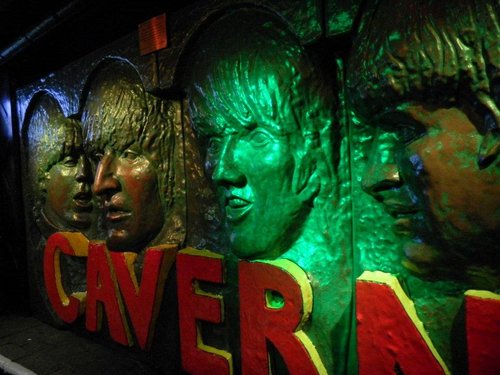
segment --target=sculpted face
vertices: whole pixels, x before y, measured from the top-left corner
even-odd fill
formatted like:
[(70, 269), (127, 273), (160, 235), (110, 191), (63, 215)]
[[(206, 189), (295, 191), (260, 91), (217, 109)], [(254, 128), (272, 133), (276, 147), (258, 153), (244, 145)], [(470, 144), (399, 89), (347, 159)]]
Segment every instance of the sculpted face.
[(149, 99), (139, 76), (133, 67), (126, 62), (114, 61), (102, 66), (91, 81), (82, 116), (82, 122), (87, 130), (86, 137), (91, 154), (97, 158), (97, 164), (93, 189), (101, 204), (107, 247), (111, 250), (141, 252), (159, 235), (165, 221), (163, 198), (161, 191), (160, 169), (163, 161), (161, 155), (169, 157), (163, 141), (167, 135), (164, 121), (159, 121), (160, 117), (156, 116), (162, 108), (153, 106), (157, 102)]
[[(273, 259), (289, 251), (298, 253), (315, 236), (305, 234), (313, 231), (310, 221), (313, 201), (322, 191), (322, 181), (326, 182), (327, 173), (318, 172), (324, 155), (320, 156), (321, 137), (331, 125), (332, 118), (330, 110), (332, 104), (330, 88), (325, 86), (308, 54), (286, 26), (266, 12), (251, 12), (244, 11), (234, 13), (215, 22), (200, 37), (193, 48), (192, 65), (187, 80), (191, 119), (199, 137), (208, 145), (205, 165), (207, 173), (215, 185), (224, 216), (225, 227), (232, 253), (242, 259)], [(220, 40), (226, 41), (222, 46)]]
[(225, 214), (225, 225), (230, 237), (231, 249), (238, 257), (247, 259), (274, 258), (286, 251), (290, 245), (297, 237), (301, 223), (300, 216), (304, 214), (304, 203), (295, 186), (295, 164), (289, 141), (290, 135), (283, 134), (278, 128), (256, 125), (248, 128), (244, 127), (210, 137), (206, 167), (216, 186), (218, 197)]
[(107, 233), (107, 245), (109, 249), (121, 251), (139, 251), (158, 234), (163, 224), (163, 212), (158, 185), (157, 171), (148, 156), (133, 145), (123, 150), (115, 149), (111, 147), (106, 147), (97, 168), (93, 189), (96, 195), (102, 198), (104, 208), (105, 222)]
[(436, 267), (445, 269), (456, 262), (471, 263), (491, 262), (491, 254), (498, 245), (498, 235), (500, 228), (500, 175), (499, 162), (495, 161), (484, 168), (478, 166), (478, 154), (483, 137), (466, 113), (458, 107), (443, 108), (427, 106), (421, 103), (411, 102), (400, 105), (385, 113), (376, 121), (383, 129), (378, 130), (367, 170), (363, 182), (364, 189), (384, 204), (385, 210), (395, 218), (394, 230), (407, 239), (404, 249), (407, 266), (415, 272), (423, 274), (430, 272)]
[(92, 177), (91, 169), (87, 158), (83, 155), (68, 155), (52, 166), (48, 172), (45, 183), (46, 193), (46, 198), (43, 210), (45, 216), (52, 224), (58, 228), (65, 229), (75, 228), (83, 230), (90, 227), (92, 219), (91, 215), (93, 210), (91, 189)]

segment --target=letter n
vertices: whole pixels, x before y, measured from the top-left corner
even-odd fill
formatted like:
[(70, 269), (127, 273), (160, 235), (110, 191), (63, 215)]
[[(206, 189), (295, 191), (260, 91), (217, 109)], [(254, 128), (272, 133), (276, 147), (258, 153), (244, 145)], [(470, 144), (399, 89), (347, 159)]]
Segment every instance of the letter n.
[(469, 375), (495, 375), (499, 373), (500, 369), (500, 295), (485, 291), (468, 290), (465, 294), (466, 320), (466, 327)]
[(104, 309), (106, 313), (107, 321), (111, 338), (122, 345), (131, 346), (132, 342), (130, 331), (124, 313), (123, 304), (119, 293), (116, 279), (109, 255), (104, 243), (91, 243), (89, 247), (87, 263), (87, 293), (86, 326), (87, 330), (95, 332), (101, 329), (102, 321), (102, 310)]
[(209, 251), (188, 248), (179, 252), (177, 258), (177, 275), (181, 353), (182, 367), (188, 373), (194, 375), (204, 374), (208, 375), (215, 374), (219, 375), (232, 374), (232, 357), (230, 353), (204, 344), (200, 328), (201, 321), (206, 321), (212, 323), (221, 323), (223, 319), (222, 296), (213, 294), (203, 291), (198, 282), (223, 283), (224, 279), (223, 256)]
[(418, 317), (412, 301), (404, 293), (396, 277), (386, 273), (365, 271), (358, 279), (356, 285), (356, 305), (359, 375), (381, 375), (399, 373), (407, 375), (427, 375), (450, 374), (440, 356), (435, 349), (428, 335)]
[(85, 306), (86, 292), (76, 292), (68, 296), (64, 290), (61, 278), (60, 259), (61, 252), (68, 255), (73, 256), (86, 257), (88, 253), (89, 240), (81, 233), (67, 232), (59, 232), (51, 235), (47, 241), (44, 252), (44, 280), (49, 300), (54, 310), (61, 320), (67, 323), (72, 323), (84, 312)]
[(240, 261), (239, 266), (240, 323), (241, 331), (242, 375), (269, 374), (272, 370), (268, 353), (269, 342), (279, 352), (291, 375), (312, 374), (326, 374), (326, 370), (314, 346), (302, 329), (311, 314), (313, 299), (312, 290), (306, 274), (303, 270), (291, 261), (285, 259), (257, 262)]

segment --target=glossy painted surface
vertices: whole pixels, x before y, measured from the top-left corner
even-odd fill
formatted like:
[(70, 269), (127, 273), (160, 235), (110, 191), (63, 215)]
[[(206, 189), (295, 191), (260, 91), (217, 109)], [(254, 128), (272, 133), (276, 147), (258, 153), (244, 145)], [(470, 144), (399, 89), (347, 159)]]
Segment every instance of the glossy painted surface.
[[(317, 356), (330, 374), (356, 374), (358, 349), (368, 348), (388, 354), (371, 358), (390, 372), (394, 367), (392, 354), (404, 355), (404, 371), (418, 369), (411, 359), (425, 352), (430, 341), (452, 374), (466, 371), (467, 348), (460, 338), (464, 291), (472, 287), (499, 292), (499, 268), (498, 67), (498, 6), (487, 0), (458, 1), (454, 6), (438, 0), (365, 1), (358, 16), (359, 1), (335, 0), (316, 3), (281, 0), (276, 2), (207, 2), (183, 20), (167, 14), (171, 46), (156, 55), (138, 57), (135, 38), (82, 59), (32, 87), (48, 89), (59, 104), (42, 116), (83, 127), (83, 137), (63, 151), (48, 127), (41, 127), (31, 136), (46, 140), (38, 148), (27, 143), (26, 159), (47, 165), (28, 192), (46, 198), (36, 208), (42, 218), (67, 220), (72, 230), (93, 231), (92, 242), (105, 241), (114, 259), (119, 259), (126, 288), (115, 281), (106, 250), (90, 261), (92, 298), (89, 314), (91, 331), (97, 321), (97, 303), (109, 304), (114, 327), (112, 338), (129, 345), (126, 331), (120, 334), (119, 293), (133, 302), (135, 325), (141, 329), (141, 348), (151, 336), (134, 282), (159, 280), (157, 271), (146, 268), (144, 250), (153, 245), (172, 243), (191, 248), (179, 256), (182, 268), (178, 298), (174, 279), (165, 281), (165, 302), (160, 309), (152, 347), (162, 366), (202, 373), (208, 369), (239, 373), (245, 368), (273, 368), (274, 374), (291, 373), (286, 367), (298, 358), (306, 366)], [(283, 296), (297, 286), (291, 281), (280, 296), (278, 286), (257, 288), (265, 278), (260, 274), (247, 278), (238, 275), (238, 265), (281, 260), (295, 262), (303, 271), (302, 283), (311, 289), (307, 318), (285, 330), (274, 329), (286, 321), (269, 319), (271, 312), (283, 308)], [(356, 307), (352, 302), (354, 281), (365, 269), (395, 274), (417, 319), (396, 319), (397, 298), (392, 305), (373, 294), (369, 284), (364, 298), (358, 292), (360, 311), (373, 328), (362, 342), (356, 343)], [(79, 211), (91, 184), (101, 215), (85, 230), (87, 212)], [(291, 356), (288, 332), (314, 346), (314, 356)], [(70, 296), (78, 272), (61, 260), (62, 283)], [(243, 366), (243, 359), (257, 353), (242, 352), (256, 334), (259, 338), (258, 358)], [(34, 109), (23, 103), (20, 108), (28, 126)], [(100, 293), (96, 273), (106, 278), (106, 292)], [(181, 315), (181, 345), (178, 341), (177, 307)], [(282, 347), (268, 345), (270, 331)], [(410, 341), (415, 355), (402, 353)], [(266, 295), (266, 306), (251, 303)], [(429, 334), (422, 342), (415, 327)], [(256, 306), (263, 311), (254, 323)], [(363, 373), (374, 370), (364, 362)], [(361, 28), (346, 34), (353, 25)], [(88, 165), (81, 152), (94, 164)], [(25, 96), (36, 102), (37, 95)]]
[[(433, 0), (419, 2), (400, 0), (367, 3), (347, 66), (347, 82), (352, 124), (353, 210), (357, 275), (364, 270), (380, 270), (397, 274), (415, 304), (417, 313), (437, 350), (453, 373), (465, 373), (464, 347), (459, 328), (464, 291), (471, 288), (499, 291), (499, 255), (498, 227), (500, 220), (498, 192), (499, 185), (498, 144), (498, 81), (496, 77), (500, 63), (498, 56), (498, 3), (486, 0), (456, 2), (453, 6)], [(377, 200), (370, 201), (361, 193), (361, 187)]]
[(106, 149), (97, 167), (93, 190), (96, 195), (102, 199), (104, 207), (107, 236), (107, 246), (112, 250), (133, 250), (140, 249), (158, 233), (163, 223), (162, 219), (163, 215), (157, 179), (156, 171), (147, 157), (129, 149), (122, 152), (110, 149)]
[[(421, 277), (464, 280), (476, 287), (494, 290), (500, 286), (499, 269), (500, 185), (499, 148), (498, 81), (493, 78), (500, 64), (498, 53), (498, 5), (488, 1), (460, 2), (450, 10), (437, 1), (415, 2), (400, 1), (396, 3), (383, 2), (367, 11), (353, 55), (349, 84), (354, 107), (362, 122), (378, 130), (363, 181), (364, 189), (384, 204), (385, 210), (395, 218), (394, 229), (403, 239), (404, 266)], [(404, 8), (419, 16), (424, 22), (412, 19), (407, 23), (396, 16), (393, 23), (387, 23), (387, 16)]]
[(162, 162), (159, 157), (162, 150), (158, 145), (166, 135), (162, 134), (162, 127), (149, 129), (153, 124), (153, 117), (148, 115), (149, 111), (145, 92), (139, 77), (131, 66), (121, 62), (114, 62), (105, 66), (98, 71), (91, 81), (83, 115), (83, 122), (88, 130), (87, 138), (90, 143), (91, 155), (97, 162), (93, 191), (100, 200), (106, 235), (106, 243), (110, 250), (139, 252), (161, 232), (165, 218), (164, 198), (161, 193), (161, 185), (160, 166)]
[(92, 173), (89, 161), (84, 155), (73, 156), (69, 155), (49, 169), (45, 183), (47, 195), (43, 211), (46, 218), (58, 228), (77, 228), (83, 230), (89, 228), (93, 219), (92, 214), (93, 209), (91, 188), (92, 178)]
[(31, 183), (35, 191), (33, 214), (42, 232), (46, 235), (56, 230), (67, 230), (71, 229), (84, 231), (88, 230), (95, 219), (91, 188), (93, 176), (90, 164), (83, 150), (82, 133), (81, 124), (76, 120), (66, 118), (62, 112), (57, 101), (47, 93), (41, 93), (33, 100), (30, 110), (27, 133), (27, 141), (31, 149), (29, 164)]
[[(415, 103), (407, 103), (387, 112), (376, 121), (384, 128), (389, 128), (390, 132), (377, 135), (375, 139), (369, 167), (363, 180), (364, 189), (383, 204), (387, 212), (395, 218), (393, 230), (407, 239), (404, 249), (408, 268), (420, 274), (446, 273), (446, 269), (461, 263), (474, 263), (488, 265), (495, 256), (494, 251), (500, 226), (500, 171), (498, 163), (485, 168), (478, 166), (478, 152), (482, 137), (467, 115), (460, 108), (431, 108)], [(390, 148), (385, 160), (381, 160), (383, 146)], [(388, 145), (383, 138), (392, 136), (396, 139), (392, 145)], [(459, 271), (451, 269), (447, 273)]]
[(223, 206), (233, 252), (240, 258), (251, 259), (266, 257), (274, 258), (287, 250), (301, 230), (297, 228), (305, 213), (304, 200), (297, 192), (297, 188), (294, 184), (295, 165), (287, 138), (271, 130), (258, 125), (253, 129), (243, 129), (238, 133), (211, 138), (207, 159), (207, 168), (216, 186)]
[[(270, 13), (255, 9), (243, 9), (227, 14), (212, 24), (196, 39), (188, 59), (192, 63), (185, 77), (192, 121), (205, 157), (205, 171), (214, 186), (221, 206), (227, 247), (234, 257), (250, 260), (286, 258), (296, 263), (310, 275), (316, 297), (314, 319), (304, 330), (324, 359), (326, 368), (341, 372), (346, 363), (341, 353), (349, 331), (346, 327), (351, 295), (351, 271), (346, 189), (346, 163), (338, 132), (339, 125), (335, 116), (335, 93), (322, 66), (317, 64), (314, 53), (306, 50), (281, 20)], [(339, 332), (336, 339), (333, 330)]]
[[(320, 134), (329, 130), (331, 119), (326, 118), (330, 112), (328, 93), (316, 76), (304, 50), (284, 27), (263, 12), (242, 12), (237, 16), (223, 19), (204, 34), (195, 52), (191, 86), (191, 110), (196, 130), (206, 146), (206, 170), (217, 190), (218, 197), (224, 212), (225, 227), (232, 250), (238, 258), (251, 259), (275, 258), (288, 251), (302, 238), (305, 222), (310, 212), (312, 201), (319, 195), (322, 178), (325, 185), (330, 182), (328, 174), (320, 176), (321, 161)], [(211, 45), (220, 38), (227, 41), (222, 50), (208, 50), (203, 45)], [(239, 23), (239, 33), (228, 34), (234, 23)], [(250, 30), (255, 28), (260, 31), (248, 37)], [(251, 54), (255, 49), (260, 51), (259, 55)], [(304, 100), (301, 95), (310, 95)], [(276, 49), (278, 43), (283, 47)]]

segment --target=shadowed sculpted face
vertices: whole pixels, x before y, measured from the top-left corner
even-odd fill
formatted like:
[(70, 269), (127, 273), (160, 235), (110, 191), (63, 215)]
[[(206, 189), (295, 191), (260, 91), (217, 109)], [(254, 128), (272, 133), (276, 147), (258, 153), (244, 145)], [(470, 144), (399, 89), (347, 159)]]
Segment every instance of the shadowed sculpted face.
[(51, 167), (47, 175), (47, 179), (45, 183), (46, 189), (46, 199), (43, 211), (46, 217), (52, 224), (58, 228), (64, 229), (75, 228), (83, 230), (90, 227), (92, 219), (91, 215), (93, 210), (91, 189), (92, 177), (91, 169), (88, 161), (84, 155), (68, 155)]
[(404, 248), (407, 266), (420, 274), (431, 270), (436, 263), (444, 266), (452, 259), (463, 261), (479, 256), (476, 251), (486, 252), (488, 247), (494, 247), (500, 228), (500, 170), (498, 160), (483, 169), (478, 164), (478, 154), (483, 137), (465, 113), (460, 108), (435, 108), (416, 103), (405, 103), (384, 114), (379, 122), (386, 131), (379, 130), (376, 135), (368, 167), (363, 180), (364, 189), (382, 203), (386, 211), (395, 218), (394, 230), (407, 239)]
[[(370, 28), (377, 28), (377, 33), (362, 31), (357, 43), (349, 76), (349, 85), (356, 110), (366, 123), (377, 128), (363, 184), (364, 189), (384, 205), (385, 210), (395, 218), (394, 230), (404, 238), (404, 264), (417, 274), (434, 277), (451, 276), (463, 277), (466, 272), (475, 273), (499, 273), (500, 260), (500, 173), (498, 155), (500, 148), (499, 130), (500, 118), (498, 107), (498, 81), (490, 78), (500, 67), (499, 54), (492, 54), (491, 50), (498, 50), (498, 30), (489, 26), (497, 24), (496, 16), (488, 2), (458, 2), (452, 10), (438, 2), (427, 1), (417, 4), (401, 1), (394, 3), (386, 1), (371, 15)], [(402, 6), (408, 6), (421, 22), (413, 20), (398, 23), (399, 17), (389, 24), (384, 20)]]
[(47, 228), (62, 230), (88, 230), (93, 222), (93, 208), (91, 188), (92, 180), (92, 171), (88, 160), (84, 154), (82, 139), (82, 130), (79, 122), (73, 119), (66, 118), (55, 99), (48, 94), (43, 94), (36, 99), (36, 106), (31, 114), (28, 130), (28, 143), (30, 144), (31, 156), (30, 164), (34, 166), (33, 170), (36, 170), (36, 186), (34, 191), (38, 191), (36, 198), (38, 202), (35, 206), (37, 221), (40, 225), (43, 233)]

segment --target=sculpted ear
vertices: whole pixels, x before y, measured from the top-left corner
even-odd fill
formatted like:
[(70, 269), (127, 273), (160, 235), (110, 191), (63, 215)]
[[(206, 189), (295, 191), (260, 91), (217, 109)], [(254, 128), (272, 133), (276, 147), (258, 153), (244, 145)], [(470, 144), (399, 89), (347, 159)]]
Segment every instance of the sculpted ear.
[(490, 165), (495, 161), (498, 156), (500, 152), (500, 127), (495, 129), (489, 129), (483, 138), (480, 145), (478, 156), (478, 165), (480, 169), (484, 169)]
[(295, 194), (299, 195), (302, 201), (305, 202), (312, 200), (319, 193), (320, 187), (320, 177), (317, 169), (316, 162), (308, 152), (300, 160), (296, 160), (292, 182), (292, 190)]

